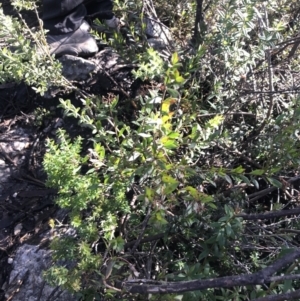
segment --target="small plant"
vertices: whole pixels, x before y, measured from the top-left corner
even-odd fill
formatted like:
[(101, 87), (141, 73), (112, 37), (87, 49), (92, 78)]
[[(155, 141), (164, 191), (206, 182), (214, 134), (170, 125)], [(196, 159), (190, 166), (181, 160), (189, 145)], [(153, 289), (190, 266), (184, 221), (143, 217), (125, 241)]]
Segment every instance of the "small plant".
[[(47, 53), (47, 45), (44, 33), (43, 31), (34, 32), (28, 28), (24, 20), (20, 20), (4, 14), (3, 10), (0, 6), (0, 39), (5, 45), (0, 51), (0, 83), (4, 83), (8, 81), (14, 81), (19, 82), (23, 81), (28, 85), (33, 87), (36, 91), (42, 95), (53, 85), (60, 86), (70, 86), (61, 74), (61, 64)], [(16, 7), (24, 8), (32, 8), (32, 3), (25, 1), (23, 4), (20, 2), (15, 3)], [(30, 4), (29, 7), (25, 4)], [(35, 44), (39, 46), (34, 46)]]

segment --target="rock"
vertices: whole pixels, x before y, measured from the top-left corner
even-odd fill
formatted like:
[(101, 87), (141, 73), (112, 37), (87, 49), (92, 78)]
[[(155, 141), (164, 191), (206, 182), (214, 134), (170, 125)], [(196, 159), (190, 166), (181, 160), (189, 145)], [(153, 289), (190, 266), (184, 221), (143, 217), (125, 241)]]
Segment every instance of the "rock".
[(163, 39), (157, 38), (150, 38), (146, 41), (148, 41), (149, 46), (158, 51), (163, 50), (166, 48), (166, 44), (161, 40)]
[(38, 246), (25, 244), (18, 248), (13, 263), (13, 269), (10, 275), (8, 286), (6, 290), (5, 297), (12, 301), (45, 301), (49, 300), (62, 301), (76, 301), (79, 300), (66, 291), (62, 291), (48, 285), (45, 281), (42, 276), (43, 271), (51, 266), (51, 251), (49, 250), (42, 249)]
[(89, 78), (91, 73), (96, 69), (96, 65), (92, 62), (83, 58), (73, 56), (69, 55), (65, 55), (58, 59), (61, 63), (63, 67), (62, 69), (62, 73), (64, 77), (71, 81), (80, 81), (85, 80)]
[(113, 48), (108, 47), (96, 54), (92, 59), (95, 65), (96, 63), (97, 65), (97, 71), (105, 71), (111, 73), (115, 72), (114, 71), (116, 67), (117, 69), (120, 65), (124, 64), (121, 57), (120, 56)]
[(145, 33), (147, 36), (149, 45), (156, 50), (160, 50), (165, 49), (171, 46), (172, 46), (172, 36), (170, 31), (169, 28), (162, 23), (158, 19), (145, 17), (144, 16), (143, 20), (145, 28)]
[(7, 131), (6, 133), (1, 135), (0, 146), (0, 151), (1, 155), (0, 162), (0, 197), (9, 181), (9, 179), (12, 173), (22, 166), (25, 160), (24, 155), (29, 152), (31, 145), (33, 136), (31, 132), (24, 128), (18, 128)]
[(150, 38), (159, 38), (163, 40), (166, 44), (170, 44), (170, 43), (172, 39), (171, 33), (168, 27), (161, 23), (159, 19), (153, 18), (144, 17), (143, 20), (143, 21), (145, 25), (145, 31), (146, 35)]

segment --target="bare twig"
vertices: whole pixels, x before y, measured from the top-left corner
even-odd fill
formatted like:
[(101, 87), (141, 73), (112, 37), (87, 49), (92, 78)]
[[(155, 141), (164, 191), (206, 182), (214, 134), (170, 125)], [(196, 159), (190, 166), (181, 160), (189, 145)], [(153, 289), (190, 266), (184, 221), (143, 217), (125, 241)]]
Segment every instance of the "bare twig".
[[(256, 117), (256, 114), (249, 112), (244, 112), (240, 111), (242, 112), (227, 112), (223, 114), (222, 114), (220, 115), (224, 115), (224, 116), (229, 115), (246, 115), (254, 117)], [(203, 117), (208, 117), (218, 115), (221, 113), (207, 113), (205, 114), (200, 114), (196, 117), (200, 118)]]
[(107, 288), (117, 292), (121, 292), (123, 291), (119, 289), (108, 284), (104, 278), (103, 280), (103, 284), (104, 282), (105, 287), (107, 287)]
[(289, 51), (288, 59), (291, 59), (294, 55), (296, 51), (300, 44), (300, 41), (295, 41), (293, 46), (290, 52)]

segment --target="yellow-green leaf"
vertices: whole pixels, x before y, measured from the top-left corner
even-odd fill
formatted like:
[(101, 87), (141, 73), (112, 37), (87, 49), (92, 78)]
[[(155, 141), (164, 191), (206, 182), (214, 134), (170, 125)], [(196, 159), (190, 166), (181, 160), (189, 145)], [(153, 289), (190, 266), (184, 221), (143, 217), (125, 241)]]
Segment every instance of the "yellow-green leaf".
[(172, 54), (171, 62), (173, 66), (174, 65), (177, 64), (179, 60), (178, 53), (176, 52)]

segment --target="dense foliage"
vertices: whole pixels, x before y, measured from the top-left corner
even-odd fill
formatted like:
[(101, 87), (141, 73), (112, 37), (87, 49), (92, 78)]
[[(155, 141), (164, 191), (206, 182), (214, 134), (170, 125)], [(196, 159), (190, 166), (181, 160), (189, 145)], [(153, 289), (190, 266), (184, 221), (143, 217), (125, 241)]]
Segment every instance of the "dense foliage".
[[(174, 1), (115, 2), (115, 9), (126, 25), (126, 32), (116, 32), (108, 41), (123, 58), (125, 62), (138, 64), (131, 76), (143, 81), (145, 93), (129, 100), (116, 95), (103, 97), (99, 95), (82, 96), (82, 107), (75, 107), (67, 98), (60, 101), (66, 115), (76, 117), (81, 126), (90, 129), (91, 135), (87, 144), (82, 136), (72, 140), (63, 130), (58, 131), (56, 140), (48, 140), (48, 151), (44, 159), (44, 168), (48, 175), (47, 185), (59, 189), (58, 205), (69, 210), (73, 235), (55, 236), (52, 243), (56, 265), (46, 272), (46, 277), (53, 285), (61, 285), (88, 300), (202, 300), (270, 300), (263, 297), (296, 292), (299, 288), (298, 262), (294, 260), (276, 272), (274, 276), (288, 276), (268, 279), (260, 283), (234, 283), (230, 286), (209, 286), (201, 290), (189, 290), (183, 281), (253, 274), (273, 264), (275, 260), (298, 248), (299, 223), (296, 213), (285, 217), (284, 210), (297, 208), (298, 196), (297, 184), (299, 165), (299, 76), (298, 41), (300, 4), (296, 1), (223, 0), (203, 1)], [(0, 81), (25, 79), (27, 83), (44, 92), (54, 73), (46, 70), (58, 70), (60, 65), (48, 55), (40, 57), (43, 64), (31, 59), (28, 63), (37, 69), (38, 79), (25, 70), (26, 55), (36, 56), (28, 42), (18, 39), (21, 27), (14, 21), (0, 22), (1, 34), (11, 34), (17, 48), (22, 50), (21, 55), (6, 48), (1, 49)], [(148, 13), (152, 18), (157, 14), (163, 23), (171, 29), (173, 40), (168, 50), (172, 54), (160, 53), (148, 47), (143, 31), (143, 16)], [(148, 295), (138, 294), (137, 284), (144, 287), (152, 286), (153, 290), (144, 291)], [(256, 217), (249, 214), (274, 212), (281, 214)], [(168, 289), (168, 283), (178, 282), (178, 291)], [(0, 14), (2, 20), (10, 17)], [(62, 79), (58, 84), (67, 84)], [(53, 222), (51, 227), (60, 227)]]

